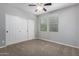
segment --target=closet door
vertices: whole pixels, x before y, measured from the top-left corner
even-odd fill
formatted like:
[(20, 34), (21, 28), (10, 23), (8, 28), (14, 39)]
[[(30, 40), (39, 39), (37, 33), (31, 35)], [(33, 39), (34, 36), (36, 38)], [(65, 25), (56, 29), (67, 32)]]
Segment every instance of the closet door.
[(28, 40), (27, 33), (28, 35), (27, 30), (27, 20), (19, 17), (19, 16), (8, 15), (7, 13), (6, 18), (6, 44), (8, 45), (20, 42)]
[(28, 39), (31, 40), (29, 39), (34, 39), (35, 37), (35, 32), (34, 30), (35, 26), (34, 28), (35, 23), (34, 20), (28, 20)]

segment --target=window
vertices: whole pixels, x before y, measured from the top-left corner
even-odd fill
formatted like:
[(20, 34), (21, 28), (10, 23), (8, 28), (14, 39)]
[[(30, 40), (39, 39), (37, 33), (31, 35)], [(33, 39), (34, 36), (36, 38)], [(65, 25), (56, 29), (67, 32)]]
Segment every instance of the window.
[(49, 17), (41, 18), (40, 25), (40, 31), (45, 31), (54, 32), (58, 32), (58, 19), (57, 15), (56, 15)]
[(40, 25), (40, 31), (47, 31), (47, 20), (43, 18), (42, 20), (41, 18)]
[(48, 25), (49, 29), (49, 32), (58, 32), (58, 17), (56, 16), (52, 16), (54, 17), (50, 17), (49, 20), (49, 27)]

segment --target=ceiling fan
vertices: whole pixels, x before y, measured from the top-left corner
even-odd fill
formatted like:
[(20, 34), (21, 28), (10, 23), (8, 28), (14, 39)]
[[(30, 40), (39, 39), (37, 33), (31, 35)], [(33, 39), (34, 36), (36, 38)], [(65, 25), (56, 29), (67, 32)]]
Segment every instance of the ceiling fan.
[(37, 4), (32, 3), (32, 4), (27, 5), (30, 6), (37, 6), (35, 10), (35, 12), (41, 11), (45, 11), (46, 13), (47, 9), (43, 6), (51, 6), (53, 4), (51, 3), (35, 3)]

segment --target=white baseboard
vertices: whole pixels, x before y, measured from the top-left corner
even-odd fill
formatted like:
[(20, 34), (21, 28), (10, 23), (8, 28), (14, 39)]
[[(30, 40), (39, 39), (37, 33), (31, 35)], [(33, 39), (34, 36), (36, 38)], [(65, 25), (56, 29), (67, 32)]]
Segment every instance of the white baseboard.
[(4, 48), (10, 45), (17, 44), (25, 41), (34, 40), (32, 39), (28, 39), (30, 40), (25, 40), (17, 42), (11, 44), (7, 44), (4, 46), (0, 47), (0, 48)]
[(0, 48), (3, 48), (8, 47), (6, 45), (1, 47)]
[(67, 44), (59, 42), (46, 39), (40, 38), (43, 40), (56, 43), (59, 44), (71, 47), (79, 49), (79, 47)]
[[(57, 42), (57, 41), (48, 40), (48, 39), (40, 38), (41, 40), (49, 41), (49, 42), (53, 42), (58, 44), (65, 45), (65, 46), (73, 47), (73, 48), (76, 48), (79, 49), (79, 47), (76, 46), (70, 45), (69, 44), (64, 44), (65, 43)], [(0, 48), (3, 48), (9, 46), (9, 45), (12, 45), (12, 44), (9, 44), (9, 45), (5, 45), (5, 46), (0, 47)], [(30, 40), (34, 40), (34, 39), (30, 39)], [(26, 41), (29, 41), (29, 40), (26, 40)], [(17, 42), (17, 43), (20, 43), (20, 42)], [(16, 44), (16, 43), (13, 43), (13, 44)], [(22, 43), (23, 41), (21, 41)], [(36, 39), (36, 38), (35, 38)]]

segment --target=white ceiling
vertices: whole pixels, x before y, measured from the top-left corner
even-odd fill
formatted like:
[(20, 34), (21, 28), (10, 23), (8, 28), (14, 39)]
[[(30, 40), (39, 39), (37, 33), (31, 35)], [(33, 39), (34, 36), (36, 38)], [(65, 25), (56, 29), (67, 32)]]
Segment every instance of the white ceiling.
[(9, 3), (11, 4), (7, 4), (18, 8), (24, 9), (23, 10), (31, 13), (37, 15), (45, 13), (56, 10), (62, 8), (74, 5), (77, 3), (52, 3), (52, 5), (50, 6), (43, 6), (48, 10), (46, 12), (42, 11), (44, 12), (35, 12), (36, 6), (28, 6), (29, 3)]

